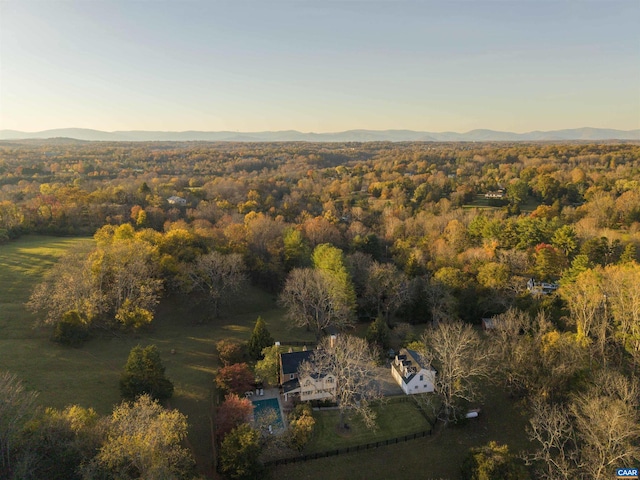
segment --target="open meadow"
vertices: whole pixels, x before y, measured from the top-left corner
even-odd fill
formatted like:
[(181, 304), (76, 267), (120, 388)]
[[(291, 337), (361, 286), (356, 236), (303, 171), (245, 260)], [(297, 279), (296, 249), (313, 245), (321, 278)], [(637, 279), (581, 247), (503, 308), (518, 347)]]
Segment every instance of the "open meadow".
[(214, 374), (217, 367), (216, 342), (223, 338), (248, 339), (258, 314), (262, 316), (274, 338), (284, 340), (313, 340), (313, 334), (301, 329), (291, 329), (283, 320), (283, 311), (277, 307), (274, 295), (252, 288), (243, 293), (241, 302), (223, 311), (220, 320), (204, 321), (207, 316), (203, 308), (184, 298), (172, 297), (161, 301), (152, 327), (147, 331), (134, 334), (106, 333), (95, 337), (80, 348), (69, 348), (50, 341), (51, 327), (33, 327), (37, 318), (25, 308), (25, 304), (32, 290), (49, 267), (67, 251), (90, 241), (90, 239), (27, 236), (0, 246), (0, 369), (17, 374), (29, 388), (38, 391), (40, 405), (61, 408), (72, 403), (93, 408), (103, 415), (109, 414), (115, 404), (120, 402), (118, 382), (130, 349), (136, 345), (157, 345), (166, 368), (167, 377), (174, 382), (175, 391), (170, 403), (188, 416), (190, 425), (189, 441), (195, 452), (201, 472), (206, 473), (211, 463), (211, 410)]

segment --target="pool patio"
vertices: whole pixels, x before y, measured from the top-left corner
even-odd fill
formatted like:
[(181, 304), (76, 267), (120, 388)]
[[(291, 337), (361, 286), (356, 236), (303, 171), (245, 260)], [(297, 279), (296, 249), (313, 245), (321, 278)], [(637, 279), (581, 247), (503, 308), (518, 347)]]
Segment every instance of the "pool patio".
[(262, 390), (264, 394), (257, 397), (252, 397), (251, 400), (254, 406), (254, 423), (256, 419), (256, 415), (269, 409), (272, 409), (276, 411), (277, 417), (273, 424), (267, 427), (271, 427), (270, 433), (278, 433), (285, 430), (287, 426), (286, 421), (286, 417), (284, 413), (280, 399), (279, 390), (276, 388)]

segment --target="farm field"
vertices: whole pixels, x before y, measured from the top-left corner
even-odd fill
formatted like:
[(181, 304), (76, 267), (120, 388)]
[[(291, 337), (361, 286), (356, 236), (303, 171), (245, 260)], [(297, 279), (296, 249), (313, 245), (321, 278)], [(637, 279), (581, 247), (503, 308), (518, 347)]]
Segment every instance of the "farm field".
[(313, 340), (313, 334), (302, 329), (290, 329), (283, 320), (283, 311), (276, 306), (275, 296), (250, 287), (242, 296), (242, 302), (222, 312), (220, 320), (203, 322), (207, 311), (186, 299), (174, 297), (161, 301), (151, 330), (135, 334), (105, 334), (94, 338), (78, 349), (64, 347), (50, 341), (51, 327), (34, 327), (35, 317), (24, 305), (34, 287), (49, 267), (68, 250), (89, 243), (90, 239), (29, 236), (0, 246), (0, 369), (17, 374), (29, 388), (38, 391), (40, 405), (61, 408), (72, 403), (91, 408), (106, 416), (120, 400), (118, 381), (130, 349), (136, 345), (156, 344), (166, 367), (166, 376), (174, 382), (175, 390), (171, 405), (187, 415), (190, 423), (189, 441), (194, 449), (201, 471), (207, 472), (211, 459), (210, 415), (213, 389), (213, 376), (217, 366), (215, 343), (222, 338), (248, 339), (258, 314), (262, 316), (274, 338), (285, 340)]

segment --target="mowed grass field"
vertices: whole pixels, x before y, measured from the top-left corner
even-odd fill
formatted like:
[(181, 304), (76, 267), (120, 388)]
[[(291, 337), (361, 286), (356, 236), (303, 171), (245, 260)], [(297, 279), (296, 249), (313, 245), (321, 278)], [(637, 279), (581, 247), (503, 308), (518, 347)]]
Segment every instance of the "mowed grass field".
[(33, 288), (42, 278), (44, 274), (65, 252), (93, 241), (88, 239), (29, 236), (0, 246), (0, 370), (7, 370), (18, 375), (30, 389), (38, 391), (40, 405), (60, 408), (72, 404), (95, 408), (100, 414), (107, 415), (120, 400), (118, 385), (119, 377), (131, 348), (136, 345), (156, 344), (166, 367), (166, 375), (174, 382), (175, 390), (171, 405), (187, 415), (190, 423), (189, 442), (195, 451), (201, 472), (206, 473), (211, 464), (211, 436), (210, 423), (214, 375), (218, 366), (215, 343), (222, 338), (248, 339), (256, 319), (259, 314), (276, 340), (313, 340), (313, 334), (303, 329), (290, 328), (273, 295), (254, 288), (248, 288), (236, 304), (224, 310), (217, 321), (204, 321), (208, 316), (205, 308), (184, 297), (172, 297), (161, 301), (151, 330), (135, 334), (105, 332), (95, 337), (80, 348), (67, 348), (50, 341), (51, 327), (33, 327), (37, 317), (26, 309), (25, 304)]
[(348, 420), (349, 431), (346, 435), (344, 432), (338, 433), (337, 428), (339, 421), (339, 412), (335, 410), (314, 411), (315, 424), (313, 437), (305, 449), (304, 453), (314, 453), (351, 446), (365, 444), (429, 430), (432, 426), (419, 411), (413, 401), (405, 401), (399, 402), (397, 398), (390, 398), (389, 401), (373, 408), (376, 413), (377, 430), (368, 430), (358, 416)]
[[(517, 403), (512, 402), (505, 394), (495, 387), (487, 387), (481, 415), (463, 424), (442, 430), (435, 429), (432, 436), (364, 451), (270, 468), (272, 478), (282, 480), (313, 480), (336, 479), (363, 480), (386, 480), (400, 478), (422, 479), (427, 480), (445, 479), (456, 480), (461, 478), (460, 467), (470, 448), (483, 445), (492, 440), (509, 445), (510, 452), (517, 453), (531, 448), (526, 436), (527, 420)], [(395, 406), (387, 404), (386, 409)], [(334, 448), (346, 446), (341, 444)]]

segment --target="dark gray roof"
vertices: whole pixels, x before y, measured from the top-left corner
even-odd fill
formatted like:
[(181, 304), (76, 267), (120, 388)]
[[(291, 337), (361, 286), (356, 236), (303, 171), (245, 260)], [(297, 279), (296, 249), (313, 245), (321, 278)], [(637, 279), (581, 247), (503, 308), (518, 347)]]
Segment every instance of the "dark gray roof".
[(300, 387), (299, 381), (298, 379), (294, 379), (286, 382), (282, 384), (282, 387), (283, 393), (287, 393), (297, 389)]
[(307, 351), (303, 351), (286, 353), (281, 353), (282, 369), (283, 375), (296, 374), (301, 363), (305, 361), (309, 361), (314, 352), (312, 349)]
[(428, 362), (424, 359), (422, 357), (419, 353), (414, 350), (408, 349), (402, 349), (407, 352), (407, 354), (408, 360), (412, 361), (418, 368), (422, 368), (429, 369), (428, 366), (429, 368)]

